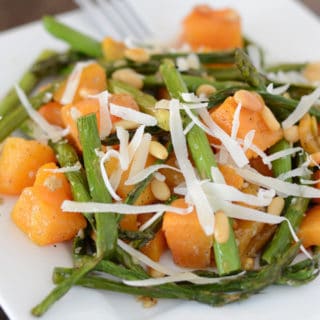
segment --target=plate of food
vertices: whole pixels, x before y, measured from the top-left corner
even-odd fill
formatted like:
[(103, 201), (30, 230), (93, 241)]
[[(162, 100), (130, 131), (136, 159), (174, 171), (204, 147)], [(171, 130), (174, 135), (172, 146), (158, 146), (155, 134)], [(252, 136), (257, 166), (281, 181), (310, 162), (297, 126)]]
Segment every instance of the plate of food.
[(169, 1), (153, 2), (140, 0), (131, 3), (153, 32), (156, 42), (117, 38), (111, 33), (99, 38), (98, 32), (82, 12), (76, 11), (4, 32), (0, 35), (2, 68), (0, 95), (5, 98), (0, 101), (0, 239), (0, 302), (10, 319), (88, 319), (213, 319), (266, 319), (318, 319), (313, 303), (319, 298), (319, 259), (320, 231), (319, 180), (320, 148), (318, 131), (320, 90), (318, 86), (320, 47), (315, 40), (320, 30), (320, 23), (314, 15), (296, 1), (282, 0), (275, 5), (267, 2), (256, 4), (252, 1), (209, 1), (205, 4), (190, 0), (181, 3)]

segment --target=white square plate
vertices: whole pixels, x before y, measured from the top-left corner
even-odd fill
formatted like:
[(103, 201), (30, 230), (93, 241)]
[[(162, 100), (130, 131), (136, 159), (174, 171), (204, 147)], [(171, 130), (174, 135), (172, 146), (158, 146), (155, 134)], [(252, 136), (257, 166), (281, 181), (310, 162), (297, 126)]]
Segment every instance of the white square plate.
[[(127, 319), (133, 320), (156, 319), (211, 319), (220, 320), (231, 319), (244, 320), (253, 319), (257, 320), (284, 319), (298, 320), (302, 319), (315, 320), (320, 318), (315, 302), (320, 300), (319, 278), (310, 284), (298, 288), (272, 287), (246, 301), (218, 308), (214, 308), (194, 302), (167, 300), (160, 300), (156, 306), (150, 309), (143, 309), (133, 296), (109, 292), (105, 292), (75, 287), (45, 314), (43, 320), (70, 319), (84, 320), (89, 318), (97, 320), (104, 319), (114, 320)], [(12, 320), (21, 320), (34, 319), (30, 313), (31, 308), (39, 302), (53, 287), (51, 280), (53, 266), (71, 266), (70, 247), (66, 244), (41, 248), (31, 243), (11, 222), (9, 213), (15, 199), (7, 197), (0, 207), (0, 303)], [(297, 61), (320, 60), (320, 46), (319, 41), (320, 23), (314, 15), (294, 0), (263, 1), (245, 0), (206, 1), (216, 6), (229, 5), (239, 10), (242, 17), (244, 33), (263, 46), (267, 53), (267, 61)], [(42, 49), (47, 48), (64, 49), (65, 45), (54, 39), (44, 31), (39, 22), (4, 32), (0, 34), (0, 97), (14, 83)], [(178, 34), (180, 20), (197, 1), (188, 0), (180, 1), (165, 0), (157, 1), (135, 0), (134, 5), (157, 34), (163, 39), (171, 39)], [(96, 33), (78, 10), (61, 16), (62, 20), (79, 29), (93, 35)]]

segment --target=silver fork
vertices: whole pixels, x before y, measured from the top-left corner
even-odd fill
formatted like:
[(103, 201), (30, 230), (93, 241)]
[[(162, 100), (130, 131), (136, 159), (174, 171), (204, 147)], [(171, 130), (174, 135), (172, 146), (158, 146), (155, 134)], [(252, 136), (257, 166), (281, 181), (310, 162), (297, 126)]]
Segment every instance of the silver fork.
[(143, 17), (140, 16), (128, 0), (73, 0), (84, 12), (92, 24), (94, 25), (101, 36), (114, 35), (118, 36), (119, 39), (124, 39), (128, 37), (134, 40), (143, 41), (152, 37), (152, 32), (151, 30), (144, 21)]

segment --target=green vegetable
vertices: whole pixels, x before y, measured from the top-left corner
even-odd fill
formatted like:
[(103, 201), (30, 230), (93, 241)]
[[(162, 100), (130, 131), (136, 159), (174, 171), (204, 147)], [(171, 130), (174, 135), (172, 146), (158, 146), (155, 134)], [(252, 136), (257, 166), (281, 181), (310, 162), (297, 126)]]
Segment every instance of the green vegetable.
[[(1, 119), (0, 124), (0, 143), (15, 130), (19, 128), (22, 123), (27, 119), (28, 119), (28, 115), (23, 106), (19, 105), (10, 112), (9, 112)], [(39, 109), (42, 105), (48, 101), (48, 96), (54, 91), (55, 85), (52, 85), (47, 89), (39, 93), (30, 99), (31, 106), (35, 109)]]
[(102, 57), (102, 51), (100, 42), (62, 23), (58, 21), (52, 16), (45, 16), (43, 19), (43, 24), (46, 29), (49, 33), (55, 37), (60, 39), (68, 43), (72, 49), (79, 52), (87, 55), (90, 57), (97, 58)]
[[(187, 135), (187, 141), (191, 156), (200, 175), (204, 179), (211, 179), (211, 167), (215, 167), (217, 166), (215, 158), (207, 137), (203, 130), (197, 126), (193, 126)], [(215, 262), (216, 261), (219, 274), (227, 274), (235, 272), (239, 270), (241, 266), (237, 245), (235, 241), (233, 230), (230, 223), (229, 234), (230, 234), (229, 239), (226, 243), (220, 244), (215, 241), (214, 244)], [(160, 71), (171, 97), (177, 99), (181, 100), (181, 93), (187, 92), (187, 88), (179, 73), (175, 68), (174, 64), (169, 60), (165, 60), (161, 66)], [(184, 125), (187, 125), (189, 120), (184, 114), (183, 119)]]

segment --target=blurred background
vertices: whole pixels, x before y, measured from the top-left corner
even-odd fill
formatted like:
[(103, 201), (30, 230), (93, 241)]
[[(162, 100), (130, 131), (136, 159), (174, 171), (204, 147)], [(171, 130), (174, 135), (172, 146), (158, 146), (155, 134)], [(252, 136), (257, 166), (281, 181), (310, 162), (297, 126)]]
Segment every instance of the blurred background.
[[(22, 24), (39, 19), (45, 14), (54, 14), (64, 12), (75, 9), (77, 7), (72, 0), (0, 0), (0, 31), (2, 31), (13, 27)], [(303, 3), (316, 13), (320, 15), (320, 0), (295, 0)]]
[[(0, 0), (0, 32), (13, 27), (33, 21), (40, 19), (44, 14), (55, 14), (64, 12), (72, 10), (77, 8), (77, 7), (72, 0), (4, 0)], [(314, 12), (320, 16), (320, 0), (294, 0), (301, 2), (308, 7)], [(8, 319), (0, 307), (0, 320), (6, 320)]]

